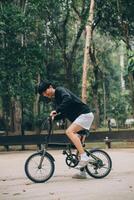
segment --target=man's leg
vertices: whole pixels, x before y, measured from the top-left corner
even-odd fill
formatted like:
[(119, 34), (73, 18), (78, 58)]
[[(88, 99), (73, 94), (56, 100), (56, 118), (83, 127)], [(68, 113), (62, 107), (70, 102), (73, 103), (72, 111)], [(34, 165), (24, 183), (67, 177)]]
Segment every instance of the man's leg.
[(79, 169), (83, 168), (88, 164), (89, 160), (89, 158), (84, 150), (79, 137), (78, 137), (76, 133), (84, 128), (81, 127), (81, 126), (74, 123), (72, 123), (68, 129), (66, 131), (67, 136), (68, 136), (75, 146), (79, 152), (80, 158), (80, 160), (77, 166), (77, 169)]
[(81, 127), (81, 126), (74, 123), (72, 123), (68, 128), (66, 131), (66, 134), (73, 143), (79, 152), (79, 154), (83, 154), (84, 152), (84, 150), (81, 143), (80, 139), (77, 135), (76, 133), (84, 128)]

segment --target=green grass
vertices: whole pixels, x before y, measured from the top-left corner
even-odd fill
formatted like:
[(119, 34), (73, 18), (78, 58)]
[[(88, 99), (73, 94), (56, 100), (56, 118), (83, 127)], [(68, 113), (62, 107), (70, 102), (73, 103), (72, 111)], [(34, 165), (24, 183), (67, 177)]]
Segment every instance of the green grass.
[[(134, 142), (130, 142), (124, 141), (122, 142), (113, 142), (111, 143), (111, 147), (112, 149), (121, 148), (134, 148)], [(93, 148), (98, 148), (96, 147), (106, 149), (107, 147), (105, 143), (103, 142), (93, 142), (95, 143), (91, 142), (93, 143), (86, 143), (86, 148), (90, 148), (88, 149)]]
[[(134, 142), (126, 142), (128, 141), (116, 142), (115, 141), (111, 143), (111, 149), (115, 149), (128, 148), (134, 148)], [(88, 142), (90, 143), (86, 143), (86, 149), (96, 148), (107, 149), (107, 147), (105, 143), (103, 142)], [(16, 145), (18, 146), (10, 146), (9, 151), (21, 151), (21, 145)], [(35, 151), (37, 150), (37, 146), (35, 145), (25, 145), (25, 150), (35, 150)], [(0, 151), (6, 151), (6, 149), (2, 146), (0, 146)]]
[[(122, 131), (128, 130), (126, 131), (132, 130), (130, 131), (134, 130), (134, 127), (130, 128), (112, 128), (112, 131), (121, 131), (124, 130)], [(99, 128), (95, 130), (93, 129), (94, 132), (96, 132), (99, 131), (97, 132), (102, 131), (108, 131), (110, 130), (106, 127), (101, 127), (103, 128)]]

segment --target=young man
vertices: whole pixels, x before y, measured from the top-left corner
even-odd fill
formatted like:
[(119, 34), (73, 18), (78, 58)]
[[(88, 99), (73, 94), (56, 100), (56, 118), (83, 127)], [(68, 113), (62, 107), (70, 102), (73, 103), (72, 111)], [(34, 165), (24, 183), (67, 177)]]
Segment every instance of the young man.
[[(90, 111), (89, 107), (85, 104), (75, 95), (70, 91), (67, 89), (63, 87), (58, 87), (54, 88), (52, 84), (48, 82), (42, 81), (39, 85), (38, 90), (39, 94), (49, 98), (54, 98), (55, 100), (56, 105), (56, 109), (51, 112), (50, 115), (54, 119), (55, 116), (60, 113), (61, 115), (71, 121), (73, 123), (66, 129), (66, 134), (75, 146), (79, 152), (80, 158), (80, 160), (78, 164), (77, 169), (81, 169), (85, 167), (88, 163), (89, 162), (89, 158), (86, 154), (83, 148), (80, 140), (77, 134), (77, 132), (78, 132), (85, 129), (89, 130), (93, 121), (94, 117), (93, 113), (91, 112)], [(84, 173), (83, 170), (82, 173)]]

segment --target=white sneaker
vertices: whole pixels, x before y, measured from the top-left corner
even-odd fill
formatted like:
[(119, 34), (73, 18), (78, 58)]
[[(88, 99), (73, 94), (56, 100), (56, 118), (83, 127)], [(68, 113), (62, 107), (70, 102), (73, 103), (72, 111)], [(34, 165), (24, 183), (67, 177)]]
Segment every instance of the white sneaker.
[(85, 170), (84, 171), (80, 171), (80, 173), (75, 174), (71, 177), (73, 178), (78, 179), (86, 179), (87, 178)]
[(89, 158), (86, 160), (80, 160), (77, 166), (76, 165), (76, 169), (80, 169), (85, 167), (88, 163), (90, 159)]

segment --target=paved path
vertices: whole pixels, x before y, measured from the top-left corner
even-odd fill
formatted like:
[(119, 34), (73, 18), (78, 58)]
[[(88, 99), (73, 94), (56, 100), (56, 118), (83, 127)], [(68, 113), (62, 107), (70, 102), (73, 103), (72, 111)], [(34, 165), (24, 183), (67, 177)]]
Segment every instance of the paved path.
[(37, 184), (33, 183), (25, 177), (24, 168), (24, 164), (26, 159), (33, 151), (15, 152), (6, 152), (0, 153), (0, 200), (48, 200), (134, 200), (134, 149), (122, 149), (116, 150), (112, 149), (107, 151), (111, 157), (113, 162), (113, 168), (111, 173), (106, 178), (98, 180), (93, 178), (89, 177), (85, 180), (80, 180), (72, 179), (72, 175), (78, 171), (74, 169), (69, 169), (65, 164), (64, 160), (64, 156), (61, 151), (57, 151), (51, 150), (50, 153), (55, 157), (56, 161), (56, 169), (54, 175), (47, 183)]

